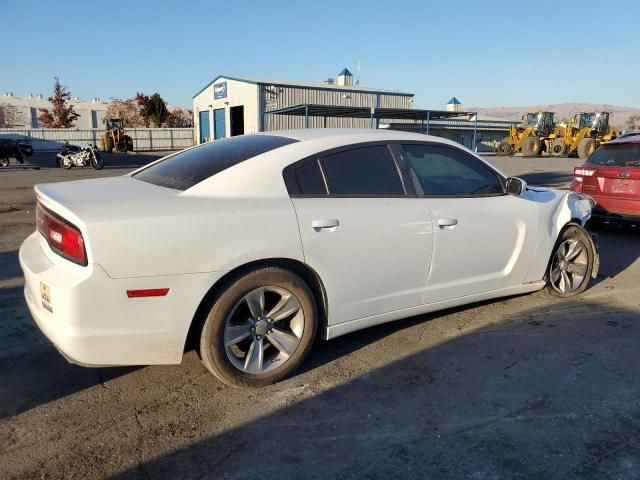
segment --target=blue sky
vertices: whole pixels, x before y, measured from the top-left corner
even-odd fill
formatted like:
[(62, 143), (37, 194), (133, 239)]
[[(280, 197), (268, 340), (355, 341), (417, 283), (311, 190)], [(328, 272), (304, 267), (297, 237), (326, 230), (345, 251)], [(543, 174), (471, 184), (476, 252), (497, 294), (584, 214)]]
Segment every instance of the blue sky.
[(639, 0), (598, 1), (436, 1), (276, 1), (132, 1), (127, 2), (0, 0), (3, 45), (0, 92), (13, 91), (16, 96), (51, 92), (54, 76), (59, 76), (73, 94), (85, 98), (132, 97), (137, 91), (158, 92), (172, 105), (191, 106), (191, 96), (218, 74), (320, 82), (348, 66), (354, 73), (358, 59), (361, 65), (360, 84), (415, 93), (417, 107), (441, 108), (455, 94), (465, 106), (504, 106), (575, 102), (604, 103), (640, 108), (640, 67), (639, 54), (640, 4)]

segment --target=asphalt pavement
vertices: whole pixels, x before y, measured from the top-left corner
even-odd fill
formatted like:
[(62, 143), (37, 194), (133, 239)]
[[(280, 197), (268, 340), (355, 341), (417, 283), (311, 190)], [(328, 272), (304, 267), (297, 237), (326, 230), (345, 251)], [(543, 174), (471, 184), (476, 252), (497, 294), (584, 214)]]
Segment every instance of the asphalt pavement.
[[(253, 478), (606, 479), (640, 478), (640, 271), (640, 235), (635, 227), (610, 227), (599, 231), (602, 264), (600, 274), (584, 295), (564, 301), (541, 293), (486, 302), (402, 320), (351, 334), (328, 342), (318, 341), (299, 373), (280, 384), (258, 390), (235, 389), (220, 383), (205, 370), (194, 352), (187, 352), (182, 365), (91, 369), (68, 364), (38, 330), (25, 307), (16, 252), (22, 240), (34, 230), (34, 183), (122, 174), (158, 156), (105, 157), (105, 170), (55, 169), (55, 159), (38, 154), (30, 160), (39, 170), (13, 168), (0, 171), (0, 478)], [(520, 175), (532, 184), (567, 187), (576, 159), (488, 157), (490, 161), (510, 175)]]

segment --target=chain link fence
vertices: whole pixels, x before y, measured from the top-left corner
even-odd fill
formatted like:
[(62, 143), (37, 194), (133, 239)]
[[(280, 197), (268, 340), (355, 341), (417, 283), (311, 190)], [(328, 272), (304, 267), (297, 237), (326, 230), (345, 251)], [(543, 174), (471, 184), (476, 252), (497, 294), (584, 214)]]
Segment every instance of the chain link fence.
[[(59, 151), (67, 141), (71, 145), (83, 146), (90, 144), (100, 146), (100, 139), (105, 130), (99, 129), (88, 129), (84, 130), (68, 129), (12, 129), (2, 128), (0, 132), (0, 139), (5, 138), (28, 142), (32, 144), (34, 151)], [(194, 128), (134, 128), (125, 130), (125, 134), (132, 138), (134, 151), (147, 151), (180, 150), (194, 145)]]

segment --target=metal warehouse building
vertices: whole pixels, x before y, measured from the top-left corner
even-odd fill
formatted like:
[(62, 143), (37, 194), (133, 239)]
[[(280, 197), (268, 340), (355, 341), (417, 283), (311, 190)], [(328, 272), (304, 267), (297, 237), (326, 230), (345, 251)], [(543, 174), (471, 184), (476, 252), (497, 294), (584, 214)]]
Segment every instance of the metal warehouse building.
[(330, 80), (326, 83), (314, 83), (234, 77), (223, 75), (217, 77), (193, 97), (196, 139), (201, 143), (214, 139), (256, 132), (293, 128), (347, 127), (358, 128), (369, 128), (371, 123), (369, 118), (328, 118), (279, 115), (269, 115), (268, 112), (302, 104), (309, 104), (377, 108), (397, 108), (408, 109), (413, 107), (413, 94), (365, 87), (353, 84), (353, 75), (345, 68), (338, 76), (335, 83)]

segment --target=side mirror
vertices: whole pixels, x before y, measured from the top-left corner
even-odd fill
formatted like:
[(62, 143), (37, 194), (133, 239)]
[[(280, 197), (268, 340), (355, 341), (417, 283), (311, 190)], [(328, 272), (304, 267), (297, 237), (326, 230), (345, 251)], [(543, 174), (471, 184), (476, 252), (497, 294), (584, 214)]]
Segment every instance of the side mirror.
[(517, 177), (509, 177), (506, 182), (506, 192), (510, 195), (519, 196), (525, 191), (527, 187), (527, 183), (523, 180)]

